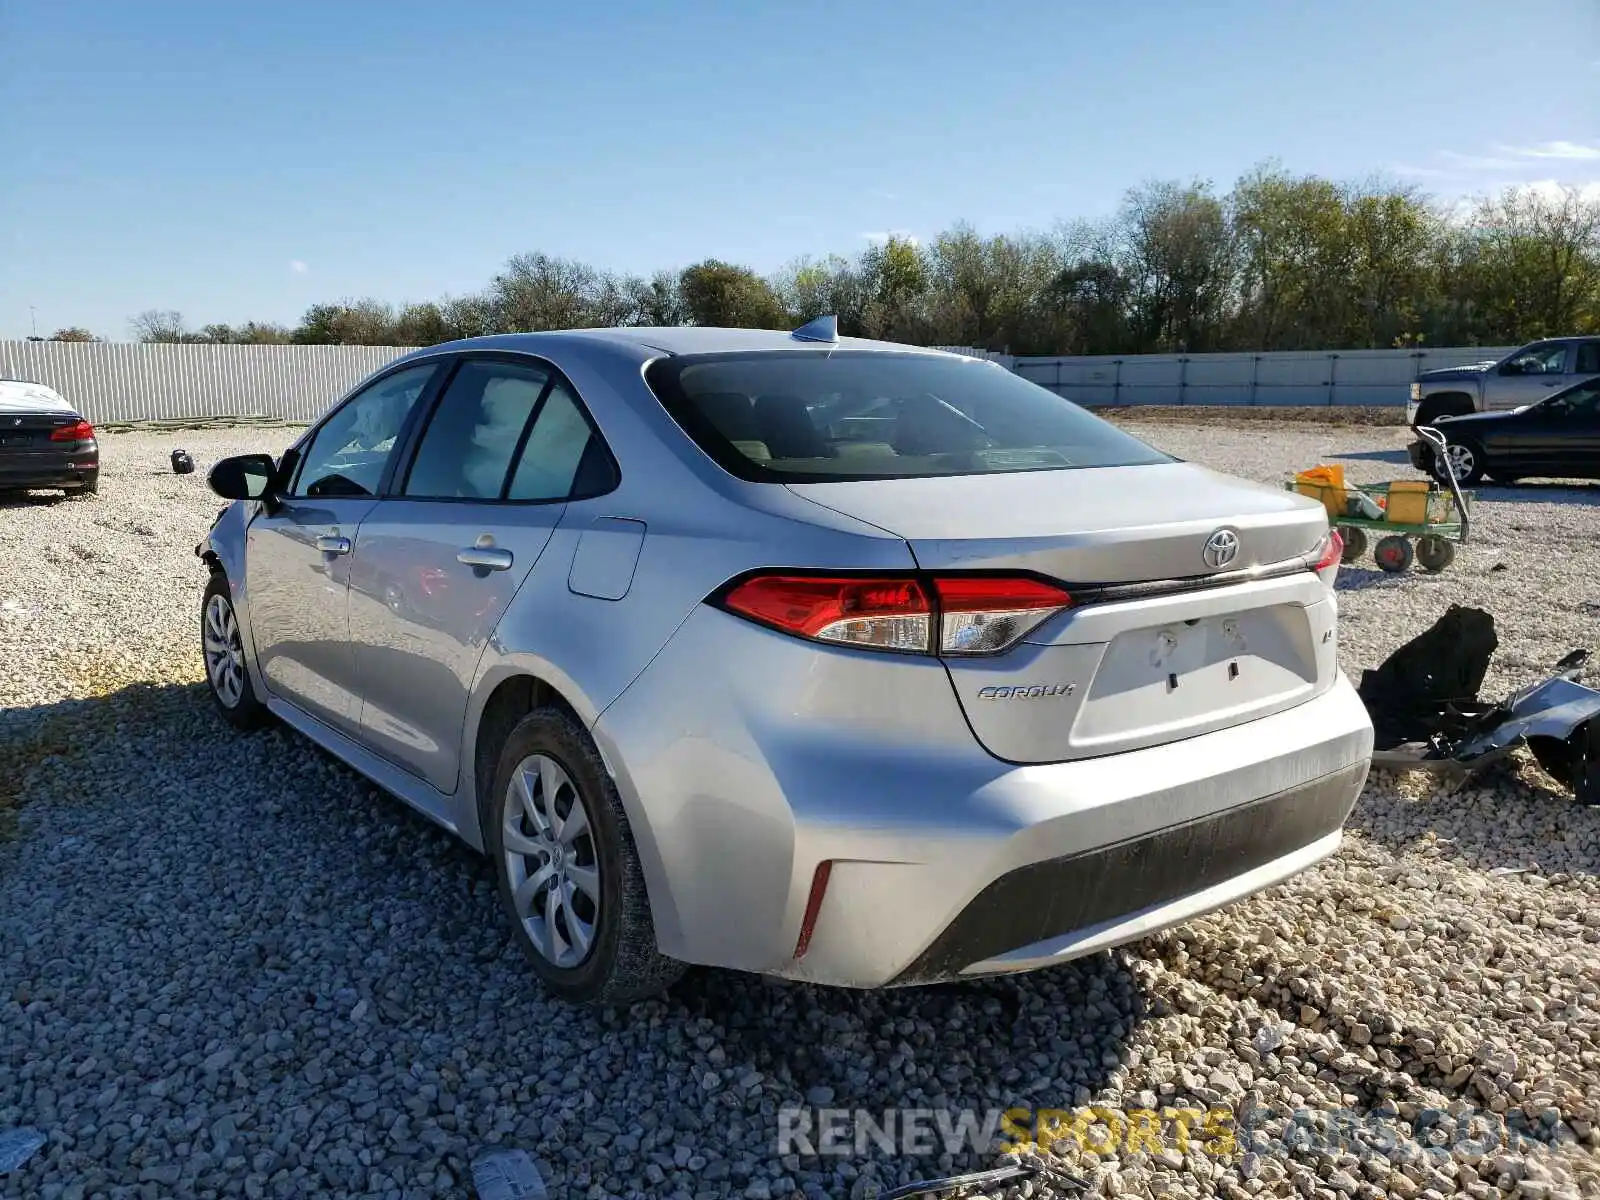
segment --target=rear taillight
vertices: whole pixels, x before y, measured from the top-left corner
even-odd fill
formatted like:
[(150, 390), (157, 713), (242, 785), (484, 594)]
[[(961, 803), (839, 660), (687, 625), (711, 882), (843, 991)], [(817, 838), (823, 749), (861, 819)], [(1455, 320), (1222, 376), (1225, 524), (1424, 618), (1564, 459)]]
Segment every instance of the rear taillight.
[(95, 436), (94, 430), (91, 424), (85, 420), (80, 420), (72, 424), (53, 430), (49, 436), (49, 440), (57, 442), (79, 442), (93, 440)]
[(1344, 547), (1343, 538), (1337, 529), (1330, 529), (1325, 539), (1308, 558), (1310, 569), (1319, 575), (1329, 588), (1333, 587), (1342, 558)]
[(1070, 594), (1058, 587), (1026, 576), (826, 576), (771, 572), (748, 577), (731, 587), (717, 602), (729, 611), (796, 636), (848, 646), (924, 654), (984, 654), (1006, 649), (1053, 614), (1071, 606)]
[(997, 651), (1011, 645), (1049, 617), (1072, 604), (1069, 593), (1058, 587), (1027, 577), (940, 577), (933, 581), (940, 611), (940, 654), (976, 654)]
[(910, 652), (928, 652), (933, 621), (931, 600), (921, 584), (913, 579), (813, 576), (762, 574), (744, 580), (725, 595), (721, 604), (730, 611), (797, 636), (836, 643)]

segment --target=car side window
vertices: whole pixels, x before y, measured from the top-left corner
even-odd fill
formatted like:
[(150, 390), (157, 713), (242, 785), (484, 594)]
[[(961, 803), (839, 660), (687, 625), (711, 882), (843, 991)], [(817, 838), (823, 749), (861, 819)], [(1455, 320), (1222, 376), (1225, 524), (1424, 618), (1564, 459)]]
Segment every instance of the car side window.
[(1505, 373), (1519, 375), (1560, 374), (1564, 372), (1567, 352), (1567, 346), (1563, 343), (1534, 345), (1507, 362)]
[(1600, 374), (1600, 341), (1593, 341), (1580, 344), (1577, 350), (1575, 368), (1575, 374)]
[(289, 495), (296, 497), (372, 496), (377, 493), (383, 473), (411, 410), (426, 387), (436, 367), (429, 362), (383, 377), (347, 401), (324, 422), (301, 452), (298, 477)]
[(462, 364), (446, 387), (428, 423), (400, 494), (410, 499), (500, 499), (508, 472), (531, 414), (551, 383), (551, 370), (540, 365), (468, 360)]
[(574, 495), (599, 495), (614, 486), (614, 469), (603, 444), (596, 437), (576, 397), (562, 380), (554, 383), (522, 450), (506, 498), (527, 501), (565, 500)]
[(1600, 377), (1578, 385), (1563, 393), (1559, 402), (1565, 411), (1571, 414), (1594, 416), (1600, 408)]

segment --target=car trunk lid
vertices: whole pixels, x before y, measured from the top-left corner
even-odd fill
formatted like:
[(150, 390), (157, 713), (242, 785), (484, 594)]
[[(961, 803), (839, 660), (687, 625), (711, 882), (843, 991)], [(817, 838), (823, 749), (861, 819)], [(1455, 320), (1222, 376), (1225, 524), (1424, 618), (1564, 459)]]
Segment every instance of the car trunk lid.
[[(1124, 751), (1207, 732), (1290, 708), (1330, 687), (1336, 674), (1333, 607), (1321, 578), (1304, 568), (1327, 532), (1323, 507), (1286, 491), (1238, 481), (1190, 463), (787, 486), (804, 497), (904, 537), (924, 571), (1025, 571), (1063, 583), (1076, 602), (1000, 654), (944, 659), (975, 736), (993, 753), (1012, 762), (1050, 762)], [(1208, 542), (1221, 531), (1230, 554), (1207, 554)]]
[(71, 443), (51, 442), (51, 435), (60, 429), (76, 425), (79, 419), (74, 413), (50, 410), (27, 410), (18, 404), (8, 407), (0, 407), (0, 453), (17, 456), (47, 453), (54, 454), (70, 448)]

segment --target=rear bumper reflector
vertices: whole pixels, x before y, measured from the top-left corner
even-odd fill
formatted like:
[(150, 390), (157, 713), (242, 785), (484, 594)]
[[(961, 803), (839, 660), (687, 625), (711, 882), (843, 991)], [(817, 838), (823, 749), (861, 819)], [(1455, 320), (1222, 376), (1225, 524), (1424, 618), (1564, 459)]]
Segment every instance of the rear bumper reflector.
[(803, 958), (809, 948), (831, 874), (832, 861), (823, 861), (816, 867), (794, 955), (796, 960)]

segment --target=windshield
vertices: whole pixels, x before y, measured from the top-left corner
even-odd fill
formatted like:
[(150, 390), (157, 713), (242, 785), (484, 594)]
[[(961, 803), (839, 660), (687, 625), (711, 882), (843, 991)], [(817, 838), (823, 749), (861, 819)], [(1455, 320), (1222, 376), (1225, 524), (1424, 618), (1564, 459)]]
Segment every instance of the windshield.
[(693, 355), (656, 360), (646, 371), (646, 381), (675, 420), (708, 455), (738, 477), (755, 481), (824, 482), (1154, 464), (1172, 460), (1074, 404), (995, 365), (972, 359), (875, 351), (799, 350)]

